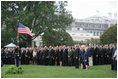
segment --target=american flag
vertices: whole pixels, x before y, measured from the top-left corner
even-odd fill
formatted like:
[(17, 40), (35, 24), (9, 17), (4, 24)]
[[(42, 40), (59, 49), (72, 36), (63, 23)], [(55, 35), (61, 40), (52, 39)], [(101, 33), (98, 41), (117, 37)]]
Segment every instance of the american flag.
[(29, 28), (20, 23), (18, 23), (18, 33), (21, 34), (27, 34), (31, 36), (32, 36), (32, 34)]

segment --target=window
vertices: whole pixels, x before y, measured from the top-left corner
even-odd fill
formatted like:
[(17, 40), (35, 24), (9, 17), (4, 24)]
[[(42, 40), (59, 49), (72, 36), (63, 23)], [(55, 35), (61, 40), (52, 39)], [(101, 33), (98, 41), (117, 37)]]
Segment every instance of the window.
[(97, 36), (99, 36), (99, 32), (97, 32)]
[(94, 31), (94, 35), (95, 37), (95, 33)]

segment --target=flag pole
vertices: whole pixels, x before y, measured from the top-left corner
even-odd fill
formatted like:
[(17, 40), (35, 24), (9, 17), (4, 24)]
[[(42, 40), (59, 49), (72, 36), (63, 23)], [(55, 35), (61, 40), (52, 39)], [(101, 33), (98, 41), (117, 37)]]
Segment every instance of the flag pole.
[(17, 33), (17, 42), (18, 50), (17, 54), (19, 55), (19, 33)]
[[(17, 29), (17, 46), (18, 48), (17, 55), (19, 55), (19, 34)], [(18, 21), (18, 25), (19, 27), (19, 23)]]
[[(19, 34), (17, 30), (17, 49), (16, 54), (17, 52), (16, 57), (16, 65), (18, 68), (19, 64)], [(19, 22), (18, 25), (19, 27)]]

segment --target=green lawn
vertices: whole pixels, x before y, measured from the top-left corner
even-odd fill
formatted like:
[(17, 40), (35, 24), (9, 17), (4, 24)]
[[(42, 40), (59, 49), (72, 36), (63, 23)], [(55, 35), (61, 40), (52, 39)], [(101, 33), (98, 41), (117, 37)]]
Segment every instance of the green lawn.
[(103, 65), (93, 66), (89, 66), (88, 70), (84, 70), (79, 68), (80, 69), (75, 69), (75, 67), (68, 67), (52, 66), (48, 66), (32, 65), (22, 65), (20, 66), (24, 69), (24, 73), (22, 74), (9, 74), (5, 75), (5, 71), (9, 65), (4, 65), (1, 70), (2, 77), (7, 78), (116, 78), (117, 76), (116, 72), (111, 70), (111, 66), (109, 65)]

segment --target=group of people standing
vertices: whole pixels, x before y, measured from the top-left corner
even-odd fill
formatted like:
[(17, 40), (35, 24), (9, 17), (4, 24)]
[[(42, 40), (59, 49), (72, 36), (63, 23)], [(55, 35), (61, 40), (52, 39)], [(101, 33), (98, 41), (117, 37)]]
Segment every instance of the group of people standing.
[[(116, 50), (116, 46), (115, 44), (105, 45), (99, 45), (93, 44), (95, 45), (90, 44), (89, 46), (83, 45), (79, 46), (75, 45), (76, 46), (59, 46), (53, 47), (51, 46), (47, 47), (47, 46), (39, 48), (29, 48), (31, 47), (23, 48), (25, 47), (19, 48), (19, 59), (21, 64), (30, 64), (47, 65), (52, 65), (69, 66), (76, 66), (74, 67), (79, 68), (80, 63), (81, 64), (81, 68), (88, 70), (86, 69), (88, 69), (88, 65), (92, 64), (95, 65), (112, 64), (112, 63), (114, 60), (113, 58), (115, 50)], [(1, 50), (1, 55), (3, 63), (8, 64), (14, 64), (16, 55), (18, 53), (15, 48), (6, 48)]]

